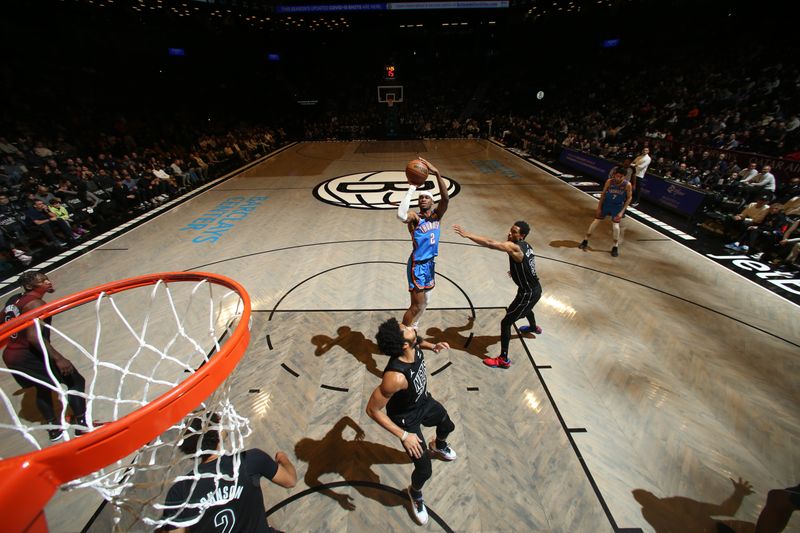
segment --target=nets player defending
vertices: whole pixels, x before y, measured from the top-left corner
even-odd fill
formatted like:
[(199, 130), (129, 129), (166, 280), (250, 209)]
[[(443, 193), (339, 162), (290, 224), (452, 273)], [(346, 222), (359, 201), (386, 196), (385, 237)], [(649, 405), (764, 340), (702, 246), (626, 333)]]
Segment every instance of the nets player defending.
[(606, 181), (596, 211), (596, 216), (590, 225), (583, 241), (579, 244), (579, 248), (585, 251), (588, 247), (588, 240), (599, 223), (607, 216), (612, 216), (612, 224), (613, 246), (610, 254), (615, 257), (619, 256), (620, 232), (620, 222), (632, 198), (632, 188), (630, 182), (625, 179), (625, 169), (618, 167), (614, 171), (613, 176)]
[(509, 275), (518, 287), (514, 300), (509, 304), (507, 313), (501, 321), (501, 353), (498, 357), (484, 359), (484, 364), (493, 368), (508, 369), (511, 364), (508, 355), (511, 333), (511, 326), (518, 320), (524, 317), (529, 321), (529, 327), (521, 327), (519, 331), (541, 334), (543, 330), (537, 326), (532, 309), (542, 296), (542, 290), (536, 270), (534, 253), (531, 245), (524, 240), (530, 232), (530, 225), (523, 221), (517, 221), (510, 229), (505, 242), (498, 242), (485, 237), (469, 233), (462, 227), (458, 225), (453, 226), (456, 233), (484, 247), (508, 253), (510, 269)]
[[(217, 533), (278, 533), (266, 521), (264, 499), (260, 484), (262, 477), (281, 487), (290, 488), (295, 487), (297, 479), (295, 468), (285, 452), (277, 452), (274, 459), (258, 448), (250, 448), (239, 455), (238, 473), (233, 472), (236, 462), (233, 455), (222, 454), (220, 440), (225, 438), (224, 431), (212, 427), (203, 431), (204, 421), (200, 416), (191, 420), (179, 448), (185, 455), (195, 455), (200, 462), (193, 471), (180, 478), (169, 490), (165, 501), (164, 520), (168, 519), (176, 523), (196, 522), (187, 528), (167, 525), (159, 529), (158, 533), (169, 531), (176, 533), (198, 532)], [(213, 413), (209, 421), (218, 426), (219, 418)]]
[[(3, 354), (3, 359), (8, 368), (24, 373), (24, 376), (14, 373), (14, 378), (21, 387), (36, 387), (36, 404), (43, 417), (52, 428), (47, 430), (52, 443), (61, 440), (64, 435), (61, 426), (60, 417), (56, 415), (52, 397), (52, 389), (42, 385), (38, 381), (60, 387), (59, 383), (54, 383), (48, 371), (48, 365), (54, 378), (67, 387), (67, 402), (72, 411), (73, 417), (71, 424), (76, 426), (75, 435), (79, 436), (88, 430), (85, 419), (86, 401), (83, 395), (85, 388), (85, 380), (72, 363), (50, 344), (50, 328), (41, 326), (41, 344), (36, 327), (32, 325), (11, 337)], [(53, 284), (44, 273), (36, 271), (27, 271), (20, 276), (20, 282), (25, 292), (8, 300), (5, 307), (5, 321), (19, 315), (45, 305), (44, 294), (54, 292)], [(44, 320), (49, 325), (51, 316)]]
[(393, 317), (380, 325), (376, 338), (380, 351), (391, 358), (384, 371), (381, 384), (374, 390), (367, 404), (366, 412), (370, 417), (400, 440), (401, 444), (413, 461), (414, 467), (411, 477), (411, 484), (407, 489), (416, 521), (424, 525), (429, 517), (423, 500), (422, 487), (432, 474), (431, 461), (421, 427), (436, 427), (436, 437), (429, 445), (432, 454), (445, 461), (456, 460), (456, 454), (448, 445), (446, 439), (455, 427), (445, 408), (427, 392), (427, 376), (422, 349), (433, 350), (436, 354), (450, 346), (445, 342), (432, 343), (422, 340), (413, 328), (398, 323)]
[(435, 287), (435, 258), (438, 254), (440, 231), (439, 224), (448, 207), (449, 199), (446, 185), (437, 168), (426, 160), (419, 158), (436, 177), (441, 197), (435, 210), (433, 210), (433, 194), (427, 190), (420, 191), (418, 199), (420, 209), (419, 213), (409, 211), (411, 198), (416, 189), (415, 185), (410, 185), (406, 194), (399, 206), (397, 216), (403, 222), (407, 223), (409, 232), (411, 233), (413, 249), (408, 261), (407, 274), (411, 303), (402, 320), (404, 325), (416, 327), (429, 302), (430, 292)]

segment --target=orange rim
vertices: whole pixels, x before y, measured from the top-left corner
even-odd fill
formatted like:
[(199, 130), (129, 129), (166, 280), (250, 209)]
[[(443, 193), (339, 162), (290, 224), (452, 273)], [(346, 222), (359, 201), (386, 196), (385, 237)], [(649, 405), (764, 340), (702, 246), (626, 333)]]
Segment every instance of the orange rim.
[(0, 512), (9, 531), (23, 531), (33, 527), (41, 529), (43, 508), (61, 484), (87, 475), (132, 453), (173, 425), (207, 398), (229, 376), (244, 354), (250, 338), (249, 326), (251, 311), (250, 298), (242, 285), (227, 277), (205, 272), (168, 272), (145, 275), (109, 283), (67, 296), (26, 313), (0, 327), (0, 348), (4, 347), (9, 336), (32, 325), (35, 318), (46, 318), (95, 300), (100, 293), (112, 294), (154, 284), (160, 281), (169, 282), (208, 281), (228, 288), (238, 293), (242, 300), (243, 308), (239, 324), (217, 353), (205, 364), (177, 386), (146, 405), (114, 422), (110, 422), (80, 437), (33, 452), (0, 461)]

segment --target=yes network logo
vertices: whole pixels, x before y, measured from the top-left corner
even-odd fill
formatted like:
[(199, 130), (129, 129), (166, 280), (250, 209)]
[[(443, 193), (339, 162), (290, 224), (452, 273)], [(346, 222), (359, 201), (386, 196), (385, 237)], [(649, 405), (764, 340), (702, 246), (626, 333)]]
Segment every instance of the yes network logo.
[[(408, 190), (408, 184), (404, 171), (374, 171), (347, 175), (333, 178), (322, 183), (315, 187), (313, 194), (318, 200), (336, 206), (357, 209), (396, 209)], [(429, 191), (433, 194), (434, 202), (438, 202), (441, 196), (435, 177), (431, 176), (425, 184), (418, 187), (417, 191)], [(460, 190), (460, 185), (452, 179), (442, 176), (443, 181), (446, 185), (449, 197), (455, 197)], [(418, 207), (417, 192), (412, 197), (411, 207)]]

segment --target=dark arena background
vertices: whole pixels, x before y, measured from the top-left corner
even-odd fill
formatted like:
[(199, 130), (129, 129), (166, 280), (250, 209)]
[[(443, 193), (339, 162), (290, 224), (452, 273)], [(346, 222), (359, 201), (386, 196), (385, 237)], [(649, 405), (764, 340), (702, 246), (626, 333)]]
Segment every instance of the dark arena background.
[[(250, 346), (229, 380), (232, 402), (254, 428), (244, 447), (285, 453), (297, 473), (294, 487), (262, 481), (265, 518), (277, 530), (355, 532), (407, 530), (557, 532), (728, 532), (797, 531), (800, 424), (800, 71), (796, 16), (790, 2), (655, 0), (540, 0), (369, 2), (229, 0), (7, 0), (2, 7), (0, 82), (0, 290), (4, 300), (23, 291), (19, 276), (32, 269), (45, 273), (57, 289), (46, 301), (115, 280), (156, 272), (203, 271), (229, 276), (246, 287), (253, 305)], [(379, 323), (402, 317), (409, 304), (406, 264), (411, 248), (408, 231), (395, 214), (408, 186), (402, 169), (420, 156), (441, 170), (443, 186), (431, 177), (422, 188), (447, 205), (436, 262), (436, 285), (417, 331), (426, 341), (449, 343), (450, 350), (425, 352), (429, 392), (446, 407), (456, 428), (448, 440), (459, 459), (435, 462), (424, 492), (430, 520), (418, 527), (406, 492), (413, 466), (401, 443), (365, 413), (388, 360), (374, 341)], [(453, 224), (501, 243), (518, 220), (527, 220), (543, 294), (535, 309), (540, 335), (512, 327), (509, 369), (491, 369), (482, 360), (500, 355), (500, 323), (516, 291), (505, 255), (458, 236)], [(44, 508), (50, 531), (110, 531), (117, 515), (95, 491), (58, 491)], [(0, 380), (7, 408), (0, 416), (0, 458), (17, 455), (16, 419), (35, 430), (47, 422), (36, 408), (36, 392), (3, 371)], [(609, 220), (600, 223), (582, 247), (607, 179), (619, 168), (634, 187), (616, 242)], [(152, 531), (135, 515), (117, 523), (125, 531)], [(87, 335), (91, 326), (55, 316), (53, 322)], [(85, 375), (72, 345), (53, 343)], [(54, 446), (40, 428), (32, 433), (42, 449)]]

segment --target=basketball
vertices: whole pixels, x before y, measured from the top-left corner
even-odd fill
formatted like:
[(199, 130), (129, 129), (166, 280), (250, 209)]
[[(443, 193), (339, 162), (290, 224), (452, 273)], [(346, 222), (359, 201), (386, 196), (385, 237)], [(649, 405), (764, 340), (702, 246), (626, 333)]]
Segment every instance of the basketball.
[(416, 159), (409, 162), (406, 167), (405, 172), (408, 182), (413, 185), (418, 186), (423, 185), (426, 181), (429, 174), (427, 166), (423, 162), (418, 159)]

